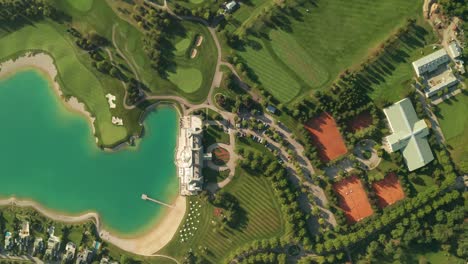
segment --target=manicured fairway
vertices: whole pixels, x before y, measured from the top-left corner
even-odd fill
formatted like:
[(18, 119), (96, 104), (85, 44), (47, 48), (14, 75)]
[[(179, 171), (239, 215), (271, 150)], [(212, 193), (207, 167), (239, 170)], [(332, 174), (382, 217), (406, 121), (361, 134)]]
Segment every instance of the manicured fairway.
[(347, 153), (347, 149), (342, 137), (339, 131), (336, 123), (332, 116), (327, 113), (322, 113), (321, 115), (309, 121), (305, 126), (305, 127), (312, 135), (313, 140), (318, 150), (320, 158), (323, 162), (328, 162), (337, 158)]
[(258, 40), (259, 49), (255, 49), (250, 47), (247, 47), (246, 51), (240, 53), (243, 58), (247, 60), (248, 64), (254, 71), (258, 77), (258, 81), (268, 90), (273, 94), (273, 96), (282, 102), (288, 102), (298, 95), (301, 89), (300, 84), (289, 74), (285, 70), (281, 64), (278, 64), (276, 60), (267, 49), (263, 41)]
[(374, 183), (373, 187), (377, 196), (379, 200), (378, 203), (381, 208), (383, 208), (396, 202), (404, 198), (405, 195), (396, 174), (394, 173), (389, 173), (384, 179)]
[(351, 176), (339, 182), (334, 184), (333, 188), (338, 195), (340, 199), (340, 206), (344, 211), (349, 223), (354, 223), (359, 221), (373, 214), (373, 211), (369, 202), (365, 191), (360, 180), (355, 176)]
[(200, 87), (202, 83), (203, 79), (202, 73), (198, 69), (194, 68), (186, 68), (178, 67), (175, 73), (170, 73), (169, 76), (169, 80), (172, 82), (185, 92), (188, 93), (192, 93), (197, 91)]
[(468, 119), (466, 113), (468, 113), (468, 96), (465, 92), (464, 94), (460, 94), (445, 102), (438, 105), (437, 106), (440, 110), (438, 117), (443, 133), (449, 146), (449, 149), (456, 165), (464, 172), (468, 172)]
[(93, 0), (66, 0), (72, 7), (79, 11), (84, 12), (88, 11), (91, 9), (93, 2)]
[(88, 109), (97, 119), (95, 123), (96, 129), (99, 134), (103, 144), (110, 145), (119, 141), (125, 138), (127, 134), (125, 127), (117, 127), (111, 123), (111, 119), (112, 115), (109, 109), (108, 103), (100, 81), (92, 72), (82, 64), (75, 54), (73, 43), (62, 36), (63, 32), (59, 33), (52, 25), (45, 23), (37, 23), (32, 26), (26, 26), (19, 30), (7, 35), (1, 39), (0, 52), (0, 58), (4, 58), (23, 53), (28, 50), (38, 50), (47, 52), (53, 57), (58, 70), (59, 76), (58, 80), (62, 87), (64, 94), (68, 96), (73, 95), (77, 97), (80, 101), (84, 102)]
[[(256, 44), (248, 46), (245, 52), (239, 52), (258, 76), (259, 81), (281, 101), (286, 102), (297, 96), (301, 88), (305, 91), (312, 89), (325, 89), (345, 68), (351, 68), (366, 60), (367, 56), (396, 29), (406, 23), (407, 18), (416, 17), (420, 12), (422, 2), (401, 0), (391, 1), (382, 1), (360, 0), (351, 1), (341, 0), (318, 0), (313, 5), (308, 3), (298, 8), (299, 13), (277, 23), (277, 29), (267, 32), (269, 40), (254, 38), (250, 40)], [(264, 48), (257, 50), (251, 48), (260, 44)]]
[(190, 0), (191, 3), (196, 4), (200, 4), (204, 2), (206, 0)]

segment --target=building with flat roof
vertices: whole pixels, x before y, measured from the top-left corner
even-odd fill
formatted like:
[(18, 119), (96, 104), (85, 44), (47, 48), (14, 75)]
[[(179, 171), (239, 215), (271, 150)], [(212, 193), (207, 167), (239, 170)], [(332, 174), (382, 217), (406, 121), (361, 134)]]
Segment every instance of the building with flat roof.
[(202, 191), (203, 183), (202, 169), (203, 167), (203, 144), (202, 144), (203, 128), (202, 130), (203, 122), (201, 118), (197, 116), (185, 116), (180, 119), (180, 132), (178, 140), (178, 149), (176, 155), (176, 163), (178, 172), (179, 182), (180, 194), (185, 196), (190, 195), (195, 195)]
[(412, 104), (408, 97), (384, 109), (384, 112), (389, 124), (392, 134), (385, 138), (385, 144), (390, 153), (401, 150), (409, 171), (412, 171), (424, 166), (434, 159), (431, 149), (426, 138), (429, 133), (429, 129), (424, 120), (419, 120)]
[(445, 63), (448, 63), (450, 59), (445, 49), (441, 49), (439, 50), (419, 59), (418, 60), (413, 62), (412, 64), (417, 75), (419, 78), (422, 74), (427, 73), (436, 70), (439, 66)]
[(432, 96), (437, 94), (438, 91), (443, 89), (447, 87), (451, 87), (457, 84), (458, 84), (458, 79), (451, 73), (445, 77), (442, 77), (440, 81), (436, 84), (434, 86), (430, 86), (424, 89), (425, 96), (428, 98)]
[(454, 59), (455, 59), (461, 56), (462, 52), (461, 48), (460, 47), (457, 43), (458, 42), (454, 41), (453, 42), (452, 41), (448, 47), (448, 54)]

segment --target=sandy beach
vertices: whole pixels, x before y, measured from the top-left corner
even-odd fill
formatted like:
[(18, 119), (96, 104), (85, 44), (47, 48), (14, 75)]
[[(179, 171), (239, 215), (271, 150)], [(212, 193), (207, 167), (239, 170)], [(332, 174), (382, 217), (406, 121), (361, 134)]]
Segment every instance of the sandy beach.
[(87, 221), (93, 221), (96, 225), (98, 231), (102, 239), (126, 251), (136, 254), (146, 256), (152, 256), (170, 242), (176, 233), (184, 217), (186, 209), (186, 198), (182, 196), (178, 196), (173, 204), (173, 208), (167, 209), (167, 213), (162, 217), (158, 223), (144, 234), (136, 237), (125, 237), (114, 234), (104, 228), (98, 214), (94, 212), (89, 212), (81, 215), (71, 216), (52, 211), (44, 207), (38, 203), (30, 200), (19, 200), (13, 197), (6, 199), (0, 199), (0, 206), (8, 206), (31, 207), (52, 220), (68, 223), (81, 223)]
[[(86, 221), (93, 221), (95, 224), (102, 239), (109, 242), (126, 251), (136, 254), (147, 256), (151, 256), (161, 249), (172, 240), (178, 229), (184, 217), (186, 209), (186, 198), (178, 195), (173, 204), (174, 208), (167, 208), (165, 215), (161, 216), (157, 223), (143, 234), (133, 237), (126, 237), (105, 229), (97, 212), (90, 212), (73, 216), (51, 210), (32, 200), (21, 200), (14, 198), (0, 199), (0, 206), (8, 206), (31, 207), (47, 217), (54, 220), (69, 223), (78, 223)], [(44, 53), (35, 54), (27, 53), (24, 56), (6, 61), (0, 64), (0, 79), (25, 69), (33, 69), (38, 70), (46, 75), (50, 78), (52, 86), (57, 95), (65, 101), (67, 107), (71, 110), (79, 112), (83, 114), (90, 120), (94, 130), (94, 118), (90, 113), (85, 110), (85, 105), (76, 98), (72, 97), (66, 101), (56, 79), (58, 73), (53, 58)], [(132, 217), (130, 213), (128, 217)]]
[(93, 130), (93, 135), (95, 132), (94, 122), (95, 118), (85, 109), (85, 105), (76, 98), (75, 97), (71, 97), (67, 100), (63, 97), (63, 93), (60, 88), (60, 86), (56, 80), (58, 73), (57, 69), (55, 66), (53, 58), (47, 54), (43, 53), (31, 54), (33, 53), (26, 53), (25, 55), (20, 57), (16, 59), (11, 59), (0, 64), (0, 79), (1, 79), (22, 70), (28, 69), (34, 69), (39, 71), (47, 76), (50, 80), (50, 82), (55, 93), (61, 98), (62, 98), (66, 105), (70, 110), (78, 112), (86, 116), (90, 122)]

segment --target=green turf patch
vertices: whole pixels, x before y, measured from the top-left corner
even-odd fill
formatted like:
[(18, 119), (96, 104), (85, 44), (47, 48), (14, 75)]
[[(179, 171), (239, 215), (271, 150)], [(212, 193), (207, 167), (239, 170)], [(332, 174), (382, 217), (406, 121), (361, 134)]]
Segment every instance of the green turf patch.
[(73, 8), (81, 12), (86, 12), (90, 10), (91, 9), (93, 4), (93, 0), (66, 0)]
[(201, 86), (203, 78), (201, 71), (195, 68), (188, 68), (178, 67), (174, 73), (169, 73), (169, 80), (175, 84), (178, 88), (182, 90), (186, 93), (192, 93), (197, 91)]
[(437, 113), (439, 122), (448, 145), (453, 159), (457, 166), (464, 172), (468, 172), (468, 150), (466, 146), (468, 143), (468, 120), (465, 114), (462, 113), (468, 113), (468, 96), (466, 93), (462, 93), (436, 106), (441, 110)]
[(180, 56), (182, 56), (186, 54), (187, 50), (190, 46), (192, 42), (192, 40), (191, 36), (187, 36), (176, 43), (175, 47), (176, 51), (175, 50), (175, 55)]
[(282, 102), (286, 102), (291, 101), (294, 97), (298, 95), (301, 89), (299, 82), (288, 73), (288, 69), (284, 67), (284, 64), (278, 62), (277, 58), (273, 57), (263, 41), (256, 39), (253, 40), (255, 47), (248, 46), (245, 51), (240, 53), (241, 55), (248, 63), (258, 77), (258, 82), (273, 94), (273, 96)]
[(200, 4), (204, 2), (206, 0), (189, 0), (191, 3), (196, 4)]
[(257, 76), (260, 83), (282, 102), (290, 101), (299, 94), (311, 89), (323, 89), (328, 87), (339, 75), (345, 69), (351, 69), (363, 62), (370, 54), (398, 28), (404, 25), (408, 18), (419, 16), (422, 2), (404, 0), (386, 1), (358, 0), (354, 1), (338, 0), (320, 0), (312, 4), (308, 3), (303, 6), (297, 8), (297, 13), (288, 16), (275, 22), (276, 28), (268, 32), (264, 31), (268, 38), (253, 38), (241, 55)]

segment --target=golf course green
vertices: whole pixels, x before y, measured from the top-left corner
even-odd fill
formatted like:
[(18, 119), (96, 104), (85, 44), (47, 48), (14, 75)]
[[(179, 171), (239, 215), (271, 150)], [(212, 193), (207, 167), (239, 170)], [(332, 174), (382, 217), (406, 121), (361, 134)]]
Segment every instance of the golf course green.
[(187, 93), (192, 93), (197, 91), (200, 87), (203, 81), (203, 77), (201, 71), (195, 68), (190, 68), (178, 67), (175, 73), (169, 73), (169, 80), (175, 84), (180, 89)]
[[(5, 123), (0, 132), (0, 137), (4, 139), (2, 144), (0, 174), (3, 175), (0, 197), (9, 197), (14, 196), (21, 199), (33, 199), (49, 209), (71, 214), (79, 214), (89, 211), (94, 211), (100, 214), (104, 224), (109, 229), (125, 234), (134, 234), (145, 230), (153, 224), (163, 212), (163, 208), (159, 205), (141, 200), (141, 194), (145, 193), (154, 198), (170, 203), (176, 197), (178, 190), (174, 156), (177, 132), (177, 111), (171, 107), (159, 108), (147, 117), (145, 135), (137, 147), (128, 147), (115, 152), (104, 152), (96, 146), (89, 123), (84, 117), (76, 113), (68, 111), (64, 104), (53, 91), (47, 79), (33, 69), (17, 73), (0, 81), (0, 117)], [(11, 111), (18, 106), (21, 101), (21, 111)]]

